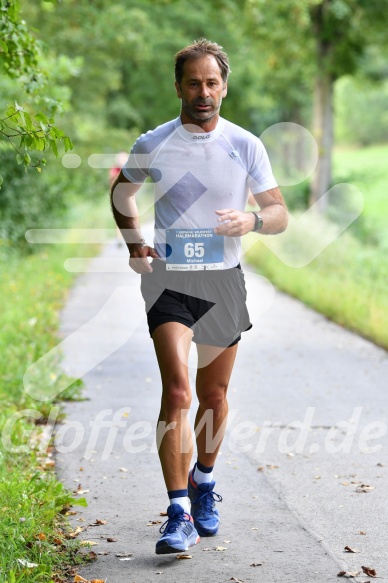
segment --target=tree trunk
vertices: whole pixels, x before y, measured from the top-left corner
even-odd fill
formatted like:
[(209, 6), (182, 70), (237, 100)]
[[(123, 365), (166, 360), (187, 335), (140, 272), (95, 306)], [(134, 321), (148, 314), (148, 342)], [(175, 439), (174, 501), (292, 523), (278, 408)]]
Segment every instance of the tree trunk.
[(318, 145), (319, 153), (319, 159), (313, 177), (311, 188), (309, 204), (311, 205), (318, 203), (316, 207), (320, 213), (325, 212), (328, 201), (327, 197), (324, 199), (321, 198), (331, 186), (332, 168), (333, 126), (333, 80), (330, 74), (325, 72), (325, 68), (323, 66), (317, 73), (315, 85), (314, 102), (313, 133)]
[(313, 122), (313, 133), (318, 145), (319, 156), (317, 166), (314, 173), (310, 191), (309, 206), (316, 204), (315, 208), (322, 214), (326, 211), (328, 204), (328, 197), (322, 198), (331, 185), (331, 173), (333, 138), (333, 86), (334, 80), (330, 69), (333, 48), (335, 43), (335, 38), (327, 36), (327, 15), (332, 0), (323, 0), (311, 10), (312, 23), (316, 42), (317, 71), (315, 80)]

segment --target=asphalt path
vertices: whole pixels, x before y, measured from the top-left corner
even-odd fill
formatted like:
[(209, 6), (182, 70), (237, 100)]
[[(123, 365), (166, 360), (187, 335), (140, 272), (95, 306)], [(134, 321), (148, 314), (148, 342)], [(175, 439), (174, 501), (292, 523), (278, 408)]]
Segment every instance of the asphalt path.
[[(274, 289), (269, 282), (245, 269), (253, 329), (243, 335), (229, 389), (230, 422), (215, 470), (216, 491), (224, 497), (219, 507), (222, 523), (217, 537), (204, 538), (187, 552), (192, 558), (177, 560), (176, 555), (156, 556), (155, 546), (168, 502), (156, 451), (154, 433), (159, 406), (161, 387), (153, 345), (149, 337), (139, 287), (139, 276), (127, 268), (127, 251), (112, 241), (78, 278), (62, 314), (63, 368), (67, 373), (84, 379), (84, 400), (66, 405), (67, 421), (56, 428), (57, 474), (67, 487), (86, 497), (89, 505), (70, 518), (74, 527), (84, 528), (78, 537), (92, 542), (97, 559), (78, 571), (86, 579), (104, 579), (110, 583), (199, 582), (254, 581), (299, 583), (335, 581), (339, 572), (361, 573), (353, 581), (369, 581), (361, 566), (373, 568), (382, 580), (388, 579), (387, 436), (388, 410), (387, 401), (388, 353)], [(190, 354), (190, 379), (195, 379), (195, 349)], [(69, 260), (66, 267), (82, 271), (82, 262)], [(345, 552), (345, 546), (360, 552)]]

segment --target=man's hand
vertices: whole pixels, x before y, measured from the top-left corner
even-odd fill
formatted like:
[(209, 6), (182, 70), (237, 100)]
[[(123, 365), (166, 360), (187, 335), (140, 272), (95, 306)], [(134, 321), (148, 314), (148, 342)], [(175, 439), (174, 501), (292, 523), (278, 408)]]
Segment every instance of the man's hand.
[[(263, 220), (263, 225), (259, 232), (263, 235), (272, 235), (281, 233), (287, 228), (288, 217), (287, 208), (279, 188), (275, 188), (253, 195), (259, 207), (259, 213)], [(230, 209), (223, 209), (215, 211), (219, 217), (217, 221), (221, 222), (228, 221), (215, 229), (215, 234), (235, 237), (242, 236), (254, 229), (255, 219), (253, 212), (247, 212)]]
[(129, 265), (136, 273), (141, 274), (152, 272), (153, 270), (147, 258), (150, 257), (154, 258), (154, 259), (159, 257), (155, 249), (146, 245), (142, 243), (136, 243), (134, 244), (129, 244), (128, 246), (130, 254)]
[(255, 223), (255, 218), (253, 212), (247, 212), (230, 209), (217, 210), (215, 214), (219, 215), (218, 221), (220, 222), (229, 221), (214, 229), (216, 234), (225, 236), (236, 237), (244, 235), (253, 230)]

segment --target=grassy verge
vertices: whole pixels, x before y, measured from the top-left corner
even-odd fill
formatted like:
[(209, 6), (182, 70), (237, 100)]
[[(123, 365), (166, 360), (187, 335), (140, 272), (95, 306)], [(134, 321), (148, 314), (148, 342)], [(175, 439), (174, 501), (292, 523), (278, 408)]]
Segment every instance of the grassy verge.
[[(65, 301), (67, 292), (75, 276), (65, 271), (63, 264), (66, 257), (93, 256), (98, 248), (92, 245), (77, 245), (76, 238), (71, 245), (46, 245), (30, 256), (8, 253), (1, 263), (0, 291), (3, 301), (0, 337), (0, 397), (2, 405), (0, 415), (0, 506), (2, 517), (0, 524), (0, 536), (2, 551), (0, 558), (0, 581), (10, 583), (66, 581), (63, 567), (78, 562), (77, 543), (66, 530), (66, 514), (72, 505), (85, 503), (74, 498), (55, 478), (55, 465), (50, 448), (45, 441), (42, 429), (52, 408), (59, 405), (55, 400), (43, 402), (34, 401), (23, 389), (23, 375), (28, 367), (58, 343), (59, 310)], [(112, 226), (107, 200), (77, 208), (77, 217), (70, 222), (80, 228)], [(64, 379), (57, 363), (53, 363), (47, 379), (41, 380), (55, 386), (58, 394)], [(67, 391), (66, 398), (77, 398), (80, 385), (75, 383)], [(34, 423), (34, 410), (40, 425)], [(21, 411), (28, 411), (18, 420)]]
[(335, 242), (310, 264), (302, 268), (289, 267), (261, 243), (256, 243), (247, 254), (248, 261), (257, 268), (257, 271), (269, 279), (278, 288), (297, 298), (339, 324), (362, 335), (388, 350), (388, 297), (386, 291), (387, 274), (386, 255), (383, 251), (377, 252), (373, 249), (367, 249), (349, 236), (343, 236)]
[(388, 151), (388, 146), (375, 146), (358, 150), (342, 149), (337, 151), (335, 157), (335, 173), (338, 181), (348, 181), (358, 187), (364, 195), (365, 205), (362, 215), (352, 226), (306, 266), (298, 268), (288, 266), (293, 264), (292, 259), (288, 264), (279, 258), (295, 253), (296, 258), (315, 244), (317, 240), (324, 238), (327, 231), (331, 226), (320, 221), (315, 224), (311, 222), (307, 231), (283, 239), (281, 235), (272, 252), (265, 245), (265, 238), (251, 247), (247, 254), (248, 260), (277, 287), (302, 301), (341, 325), (359, 333), (388, 350), (388, 297), (387, 293), (388, 271), (387, 255), (388, 247), (387, 227), (388, 219), (384, 209), (388, 209), (385, 194), (388, 187), (388, 175), (385, 162)]

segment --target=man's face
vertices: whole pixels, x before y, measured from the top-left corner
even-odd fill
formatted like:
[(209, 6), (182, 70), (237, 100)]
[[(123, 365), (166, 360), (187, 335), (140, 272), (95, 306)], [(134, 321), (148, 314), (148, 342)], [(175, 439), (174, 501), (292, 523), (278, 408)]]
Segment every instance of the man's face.
[(183, 77), (180, 84), (175, 83), (177, 94), (182, 101), (182, 119), (183, 123), (192, 122), (206, 122), (218, 115), (222, 102), (222, 98), (226, 96), (227, 90), (227, 86), (222, 79), (219, 66), (215, 57), (209, 55), (198, 59), (194, 59), (187, 60), (184, 64), (184, 70)]

